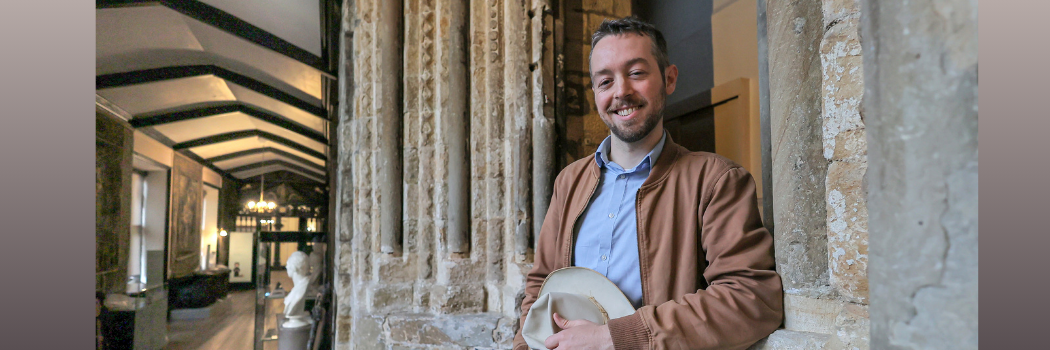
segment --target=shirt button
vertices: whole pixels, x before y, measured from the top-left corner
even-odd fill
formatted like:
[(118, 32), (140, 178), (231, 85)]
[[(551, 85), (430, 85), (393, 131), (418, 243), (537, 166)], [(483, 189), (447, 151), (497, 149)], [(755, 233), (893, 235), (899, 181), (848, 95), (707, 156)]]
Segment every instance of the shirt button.
[(614, 213), (610, 213), (609, 216), (609, 218), (614, 218), (615, 216), (615, 214)]
[(606, 259), (607, 261), (607, 255), (602, 255), (601, 258), (601, 260), (605, 261)]
[(621, 179), (623, 179), (627, 176), (625, 175), (620, 175), (619, 178)]

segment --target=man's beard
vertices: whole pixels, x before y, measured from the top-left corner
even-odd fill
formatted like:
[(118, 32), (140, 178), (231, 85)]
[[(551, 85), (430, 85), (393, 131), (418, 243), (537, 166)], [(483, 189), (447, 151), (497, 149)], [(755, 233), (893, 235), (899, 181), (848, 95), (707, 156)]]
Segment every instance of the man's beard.
[[(630, 130), (626, 128), (622, 128), (613, 121), (615, 112), (608, 112), (608, 119), (603, 118), (603, 121), (607, 126), (615, 137), (626, 143), (633, 143), (641, 140), (650, 134), (654, 129), (663, 116), (664, 106), (663, 102), (665, 101), (666, 95), (663, 95), (658, 108), (644, 118), (640, 127), (634, 130)], [(638, 105), (638, 102), (632, 102), (633, 105)]]

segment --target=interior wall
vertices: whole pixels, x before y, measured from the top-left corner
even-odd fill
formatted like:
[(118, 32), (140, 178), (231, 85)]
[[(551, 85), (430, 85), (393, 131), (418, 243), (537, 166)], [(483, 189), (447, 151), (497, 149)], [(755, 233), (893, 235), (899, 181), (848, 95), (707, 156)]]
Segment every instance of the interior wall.
[(758, 91), (759, 74), (758, 67), (757, 0), (737, 0), (722, 3), (711, 16), (713, 83), (711, 102), (716, 103), (732, 96), (739, 97), (715, 108), (715, 123), (716, 153), (729, 157), (746, 168), (756, 179), (759, 201), (765, 196), (765, 190), (761, 181), (757, 181), (762, 173), (761, 151), (761, 132)]
[(757, 37), (757, 0), (736, 0), (711, 15), (713, 86), (722, 85), (734, 79), (742, 77), (755, 80), (759, 80)]

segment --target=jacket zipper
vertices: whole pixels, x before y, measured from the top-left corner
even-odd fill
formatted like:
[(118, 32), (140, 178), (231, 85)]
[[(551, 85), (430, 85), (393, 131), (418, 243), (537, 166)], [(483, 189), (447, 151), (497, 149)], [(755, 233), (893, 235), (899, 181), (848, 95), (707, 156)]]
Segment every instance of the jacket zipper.
[(592, 196), (597, 187), (599, 182), (600, 178), (595, 180), (595, 183), (592, 187), (587, 197), (588, 199), (585, 205), (579, 211), (576, 215), (573, 223), (570, 228), (570, 234), (568, 237), (569, 242), (567, 244), (569, 248), (566, 257), (566, 266), (573, 266), (572, 259), (573, 253), (574, 255), (575, 245), (573, 244), (576, 239), (576, 232), (575, 228), (579, 218), (589, 205)]
[(647, 286), (647, 276), (642, 275), (643, 270), (643, 261), (647, 266), (647, 263), (643, 257), (642, 230), (641, 220), (642, 216), (639, 213), (641, 198), (640, 194), (641, 190), (636, 193), (636, 233), (639, 265), (639, 271), (641, 283), (643, 307), (645, 304), (646, 306), (648, 293), (646, 286)]

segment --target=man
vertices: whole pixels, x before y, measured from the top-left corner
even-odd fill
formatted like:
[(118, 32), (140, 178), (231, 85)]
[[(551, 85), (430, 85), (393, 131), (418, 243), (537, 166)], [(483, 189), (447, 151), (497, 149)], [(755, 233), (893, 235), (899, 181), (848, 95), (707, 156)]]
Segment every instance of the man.
[[(596, 153), (568, 165), (556, 179), (551, 201), (538, 241), (534, 267), (527, 276), (522, 312), (522, 323), (548, 273), (565, 266), (582, 266), (596, 270), (611, 279), (637, 308), (634, 314), (598, 325), (585, 320), (566, 320), (554, 315), (561, 331), (545, 340), (545, 346), (554, 349), (744, 349), (776, 329), (782, 321), (782, 284), (774, 269), (772, 236), (761, 224), (753, 178), (744, 168), (721, 156), (703, 152), (691, 152), (676, 144), (664, 132), (662, 122), (666, 96), (674, 92), (678, 69), (669, 63), (663, 35), (651, 25), (631, 17), (602, 23), (592, 38), (590, 70), (594, 98), (599, 115), (611, 131)], [(519, 331), (514, 343), (515, 350), (528, 349)]]

